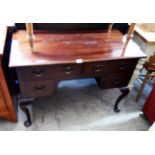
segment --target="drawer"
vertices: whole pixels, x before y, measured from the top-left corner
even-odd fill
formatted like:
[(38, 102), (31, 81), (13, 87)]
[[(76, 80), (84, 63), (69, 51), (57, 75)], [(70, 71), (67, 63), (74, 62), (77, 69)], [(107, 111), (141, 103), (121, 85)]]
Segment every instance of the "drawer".
[(134, 70), (134, 69), (136, 65), (138, 60), (136, 59), (130, 59), (132, 60), (126, 59), (128, 60), (118, 60), (99, 62), (97, 62), (85, 64), (85, 68), (84, 70), (85, 74), (89, 74), (98, 75), (104, 74), (103, 73), (108, 71), (109, 72), (125, 72), (129, 70)]
[(0, 112), (6, 112), (7, 110), (7, 108), (3, 98), (2, 97), (1, 95), (0, 97)]
[(132, 73), (130, 74), (107, 74), (107, 75), (100, 78), (97, 78), (97, 82), (98, 82), (100, 88), (104, 89), (109, 88), (118, 88), (127, 86), (129, 82), (132, 75)]
[(55, 92), (57, 87), (57, 81), (49, 80), (51, 81), (35, 81), (25, 82), (20, 84), (20, 88), (22, 97), (35, 97), (33, 98), (42, 97), (49, 96)]
[(77, 64), (73, 65), (74, 64), (70, 65), (65, 65), (49, 66), (34, 67), (18, 68), (17, 70), (19, 78), (20, 77), (24, 78), (26, 80), (42, 80), (59, 79), (66, 79), (73, 78), (82, 74), (83, 70), (83, 68), (81, 64)]

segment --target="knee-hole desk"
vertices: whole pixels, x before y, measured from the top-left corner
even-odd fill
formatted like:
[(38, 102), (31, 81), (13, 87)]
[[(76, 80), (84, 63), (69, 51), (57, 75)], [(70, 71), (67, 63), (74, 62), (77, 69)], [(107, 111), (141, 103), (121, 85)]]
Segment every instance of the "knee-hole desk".
[[(131, 77), (139, 58), (146, 57), (143, 53), (139, 48), (134, 42), (130, 41), (126, 49), (123, 50), (124, 41), (123, 40), (124, 36), (117, 30), (113, 30), (109, 33), (102, 31), (90, 31), (62, 32), (42, 31), (36, 30), (35, 34), (33, 52), (32, 52), (27, 39), (25, 30), (17, 30), (13, 35), (11, 49), (9, 66), (16, 68), (17, 73), (20, 87), (20, 95), (18, 99), (19, 104), (21, 108), (25, 113), (27, 117), (25, 124), (25, 126), (31, 125), (31, 119), (29, 111), (25, 104), (29, 101), (33, 101), (35, 98), (48, 96), (55, 92), (59, 81), (69, 79), (88, 78), (92, 77), (96, 78), (98, 84), (101, 89), (114, 88), (119, 88), (126, 87)], [(121, 89), (122, 93), (118, 98), (114, 106), (114, 111), (119, 112), (118, 104), (122, 98), (126, 96), (129, 92), (129, 89), (125, 88)]]

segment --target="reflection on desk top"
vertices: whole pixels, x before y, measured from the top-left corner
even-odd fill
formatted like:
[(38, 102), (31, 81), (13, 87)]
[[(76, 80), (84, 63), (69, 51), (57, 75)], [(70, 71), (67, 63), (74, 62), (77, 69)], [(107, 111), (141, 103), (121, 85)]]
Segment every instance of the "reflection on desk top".
[(123, 47), (124, 43), (123, 41), (124, 37), (118, 30), (114, 30), (110, 33), (102, 31), (93, 31), (85, 32), (87, 31), (79, 32), (68, 32), (70, 33), (62, 32), (40, 31), (35, 31), (34, 48), (32, 54), (27, 38), (26, 31), (20, 30), (13, 34), (9, 66), (11, 67), (30, 66), (42, 65), (63, 64), (78, 63), (87, 62), (91, 62), (107, 60), (123, 59), (132, 58), (136, 58), (145, 57), (145, 55), (136, 44), (131, 40), (127, 48), (124, 52)]

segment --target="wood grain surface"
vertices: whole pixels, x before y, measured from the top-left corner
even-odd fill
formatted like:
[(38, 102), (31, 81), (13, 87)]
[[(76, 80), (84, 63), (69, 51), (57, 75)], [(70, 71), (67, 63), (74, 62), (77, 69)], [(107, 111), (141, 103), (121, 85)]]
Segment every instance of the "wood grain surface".
[(123, 42), (124, 36), (117, 30), (112, 30), (111, 33), (107, 33), (107, 31), (86, 31), (72, 32), (74, 31), (68, 32), (64, 32), (40, 31), (35, 31), (34, 48), (33, 53), (32, 53), (27, 39), (25, 30), (18, 30), (13, 36), (11, 52), (9, 66), (12, 67), (28, 66), (60, 64), (66, 64), (77, 63), (79, 59), (83, 62), (91, 62), (96, 61), (122, 59), (131, 58), (135, 58), (146, 57), (136, 44), (130, 41), (128, 47), (124, 52), (123, 50), (124, 40)]

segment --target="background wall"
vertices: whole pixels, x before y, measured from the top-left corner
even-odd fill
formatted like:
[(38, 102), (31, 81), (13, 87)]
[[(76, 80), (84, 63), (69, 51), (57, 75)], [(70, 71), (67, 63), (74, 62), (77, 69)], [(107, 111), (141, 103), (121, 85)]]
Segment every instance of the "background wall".
[[(54, 30), (107, 30), (108, 26), (108, 23), (34, 23), (34, 29), (38, 29), (47, 30), (47, 29)], [(115, 23), (113, 27), (115, 29), (119, 29), (124, 35), (127, 32), (128, 28), (128, 24), (126, 23)], [(15, 24), (17, 29), (25, 29), (25, 24), (23, 23), (17, 23)]]

